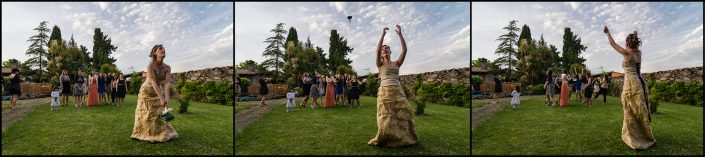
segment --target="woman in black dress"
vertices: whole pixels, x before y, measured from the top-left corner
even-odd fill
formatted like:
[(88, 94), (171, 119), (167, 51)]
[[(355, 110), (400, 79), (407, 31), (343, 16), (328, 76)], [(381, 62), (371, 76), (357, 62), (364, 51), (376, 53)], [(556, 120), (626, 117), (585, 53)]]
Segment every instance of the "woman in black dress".
[(300, 108), (304, 108), (308, 100), (310, 93), (311, 85), (311, 81), (312, 79), (310, 78), (308, 72), (304, 73), (302, 78), (303, 86), (303, 95), (304, 97), (300, 105), (299, 104)]
[(260, 83), (260, 93), (259, 93), (262, 97), (260, 105), (266, 105), (265, 101), (266, 97), (266, 96), (268, 93), (267, 80), (262, 76), (259, 81)]
[(501, 94), (503, 92), (502, 87), (502, 83), (501, 79), (499, 75), (496, 75), (494, 79), (495, 84), (495, 88), (493, 100), (494, 104), (499, 103), (499, 94)]
[(359, 109), (359, 96), (361, 93), (360, 86), (359, 88), (359, 83), (355, 77), (351, 77), (350, 82), (350, 89), (348, 92), (348, 103), (351, 109), (355, 103), (356, 102), (357, 102), (357, 106)]
[(12, 96), (10, 104), (9, 109), (13, 110), (18, 98), (21, 94), (20, 86), (20, 82), (22, 82), (22, 76), (19, 75), (19, 69), (15, 68), (13, 68), (11, 72), (13, 73), (10, 76), (10, 82), (9, 91)]
[(116, 97), (118, 101), (117, 106), (118, 107), (124, 106), (124, 99), (126, 94), (127, 88), (127, 84), (124, 77), (124, 74), (120, 73), (119, 76), (119, 77), (116, 81), (116, 86), (115, 97)]
[(62, 74), (60, 78), (60, 86), (62, 87), (61, 98), (61, 107), (68, 106), (68, 103), (69, 95), (71, 95), (70, 84), (71, 86), (71, 80), (66, 69), (64, 69), (63, 71), (62, 69)]

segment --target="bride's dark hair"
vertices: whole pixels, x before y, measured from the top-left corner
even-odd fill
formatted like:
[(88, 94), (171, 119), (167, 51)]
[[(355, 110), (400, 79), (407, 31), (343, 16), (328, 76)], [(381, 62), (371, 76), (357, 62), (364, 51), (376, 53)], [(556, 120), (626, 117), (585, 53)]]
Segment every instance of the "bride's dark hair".
[(639, 38), (635, 35), (637, 34), (632, 33), (631, 35), (630, 33), (626, 39), (627, 47), (631, 48), (632, 49), (637, 49), (641, 46), (641, 42)]
[(162, 45), (160, 43), (159, 45), (155, 45), (152, 49), (149, 55), (150, 58), (151, 56), (152, 62), (156, 61), (156, 54), (155, 56), (156, 51), (160, 49), (164, 49)]

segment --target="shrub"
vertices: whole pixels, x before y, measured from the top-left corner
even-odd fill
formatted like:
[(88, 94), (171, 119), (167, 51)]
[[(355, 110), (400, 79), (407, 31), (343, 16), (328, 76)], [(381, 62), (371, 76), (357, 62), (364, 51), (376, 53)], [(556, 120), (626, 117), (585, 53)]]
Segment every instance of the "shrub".
[(366, 85), (366, 89), (364, 90), (363, 95), (376, 97), (377, 95), (378, 89), (380, 85), (379, 81), (380, 80), (375, 77), (374, 77), (370, 74), (368, 74), (367, 77)]
[(663, 82), (657, 82), (652, 84), (650, 88), (650, 94), (655, 101), (661, 101), (679, 103), (685, 104), (702, 107), (703, 105), (703, 85), (696, 83), (687, 83), (679, 82), (675, 83)]
[(139, 93), (139, 90), (143, 82), (141, 77), (140, 74), (141, 73), (133, 73), (131, 78), (130, 79), (130, 83), (128, 89), (128, 94), (132, 94), (135, 95)]
[(416, 115), (420, 115), (424, 114), (425, 107), (426, 105), (426, 101), (415, 100), (413, 101), (416, 105), (416, 109), (415, 113)]
[(479, 89), (480, 86), (482, 82), (483, 81), (481, 77), (477, 76), (472, 76), (472, 86), (476, 88), (474, 89)]
[(650, 107), (651, 113), (655, 113), (657, 112), (657, 108), (659, 105), (659, 101), (653, 98), (651, 98), (650, 103), (651, 103)]
[(188, 87), (184, 86), (180, 88), (180, 90), (181, 98), (179, 99), (178, 100), (180, 104), (179, 111), (181, 114), (188, 112), (188, 110), (187, 109), (190, 104), (191, 96), (191, 91)]
[(446, 104), (451, 105), (453, 105), (461, 107), (466, 106), (470, 101), (470, 91), (469, 86), (467, 86), (463, 84), (453, 84), (452, 83), (450, 92), (444, 92), (444, 98), (448, 98)]
[(469, 85), (462, 84), (442, 83), (444, 84), (434, 83), (422, 83), (419, 81), (417, 81), (412, 88), (415, 93), (419, 96), (425, 97), (426, 102), (438, 103), (442, 104), (460, 106), (469, 106), (470, 98), (471, 98), (470, 93)]
[(214, 103), (222, 105), (228, 105), (228, 106), (232, 105), (233, 100), (234, 96), (234, 84), (227, 82), (217, 82), (210, 81), (206, 82), (184, 82), (181, 86), (182, 89), (185, 88), (189, 91), (189, 100), (201, 101), (202, 102)]
[(9, 93), (10, 82), (10, 78), (9, 77), (7, 78), (3, 78), (2, 87), (4, 89), (2, 95), (6, 94), (4, 93)]
[(417, 97), (417, 99), (413, 101), (417, 106), (416, 105), (416, 109), (415, 114), (418, 115), (424, 114), (426, 105), (428, 92), (422, 89), (420, 89), (416, 91)]
[(252, 83), (251, 82), (249, 79), (241, 77), (240, 80), (240, 87), (242, 91), (240, 92), (244, 93), (247, 93), (247, 90)]

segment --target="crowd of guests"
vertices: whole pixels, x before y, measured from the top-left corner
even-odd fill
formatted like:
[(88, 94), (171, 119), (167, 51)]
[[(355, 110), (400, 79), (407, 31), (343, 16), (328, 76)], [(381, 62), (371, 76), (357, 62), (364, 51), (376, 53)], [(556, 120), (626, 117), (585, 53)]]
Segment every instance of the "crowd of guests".
[[(598, 99), (599, 95), (603, 95), (603, 104), (606, 104), (606, 97), (608, 90), (609, 76), (598, 76), (596, 77), (587, 72), (572, 75), (571, 76), (567, 70), (556, 76), (550, 69), (546, 73), (547, 78), (544, 83), (544, 87), (546, 94), (546, 99), (545, 104), (552, 107), (556, 105), (564, 106), (568, 104), (569, 100), (572, 96), (573, 92), (575, 92), (575, 98), (586, 106), (592, 108), (593, 100)], [(502, 78), (499, 74), (494, 77), (495, 87), (493, 98), (493, 103), (499, 103), (499, 96), (503, 91), (503, 83)], [(512, 99), (511, 104), (514, 110), (519, 105), (519, 98), (521, 94), (520, 89), (518, 86), (511, 92)], [(558, 97), (554, 97), (557, 93)]]
[[(302, 102), (297, 105), (301, 108), (307, 106), (309, 100), (311, 100), (311, 108), (315, 110), (320, 106), (326, 107), (343, 106), (350, 108), (356, 107), (359, 108), (360, 106), (359, 98), (365, 85), (366, 79), (358, 79), (355, 75), (342, 73), (325, 75), (321, 74), (318, 72), (311, 73), (305, 72), (300, 80), (303, 85), (300, 88), (302, 89), (302, 93), (296, 93), (295, 88), (289, 88), (289, 92), (287, 94), (287, 111), (291, 111), (296, 104), (294, 100), (295, 95), (301, 95), (303, 98)], [(266, 105), (266, 100), (269, 90), (267, 86), (268, 80), (263, 76), (258, 79), (260, 89), (259, 93), (261, 97), (260, 105)], [(319, 102), (319, 97), (322, 100)]]
[[(603, 95), (603, 103), (606, 103), (606, 97), (608, 90), (609, 76), (601, 76), (595, 77), (588, 72), (584, 72), (580, 74), (570, 75), (567, 70), (555, 77), (550, 69), (547, 73), (548, 77), (544, 85), (547, 97), (546, 104), (548, 106), (554, 106), (558, 103), (561, 107), (567, 105), (570, 97), (572, 97), (572, 93), (575, 92), (576, 99), (582, 102), (585, 106), (590, 107), (592, 106), (592, 100), (597, 99), (600, 94)], [(556, 94), (556, 91), (561, 91), (556, 99), (553, 99), (553, 95)], [(555, 103), (552, 102), (555, 100)]]
[(62, 74), (59, 78), (59, 84), (61, 101), (59, 104), (63, 107), (68, 106), (69, 97), (73, 95), (75, 102), (75, 107), (90, 106), (96, 106), (94, 105), (109, 103), (117, 107), (124, 107), (124, 100), (127, 90), (127, 83), (123, 73), (106, 73), (94, 71), (86, 76), (82, 70), (78, 70), (74, 75), (69, 75), (68, 70), (63, 70)]

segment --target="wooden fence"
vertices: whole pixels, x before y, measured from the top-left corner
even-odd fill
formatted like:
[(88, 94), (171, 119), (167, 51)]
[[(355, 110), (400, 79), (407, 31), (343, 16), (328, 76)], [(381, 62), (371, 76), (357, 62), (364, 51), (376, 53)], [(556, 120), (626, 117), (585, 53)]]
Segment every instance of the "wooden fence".
[[(267, 84), (268, 88), (268, 95), (274, 96), (272, 95), (286, 95), (286, 94), (288, 91), (288, 85), (284, 84)], [(247, 90), (247, 94), (253, 96), (259, 96), (260, 89), (260, 85), (258, 84), (253, 84), (249, 86)]]

